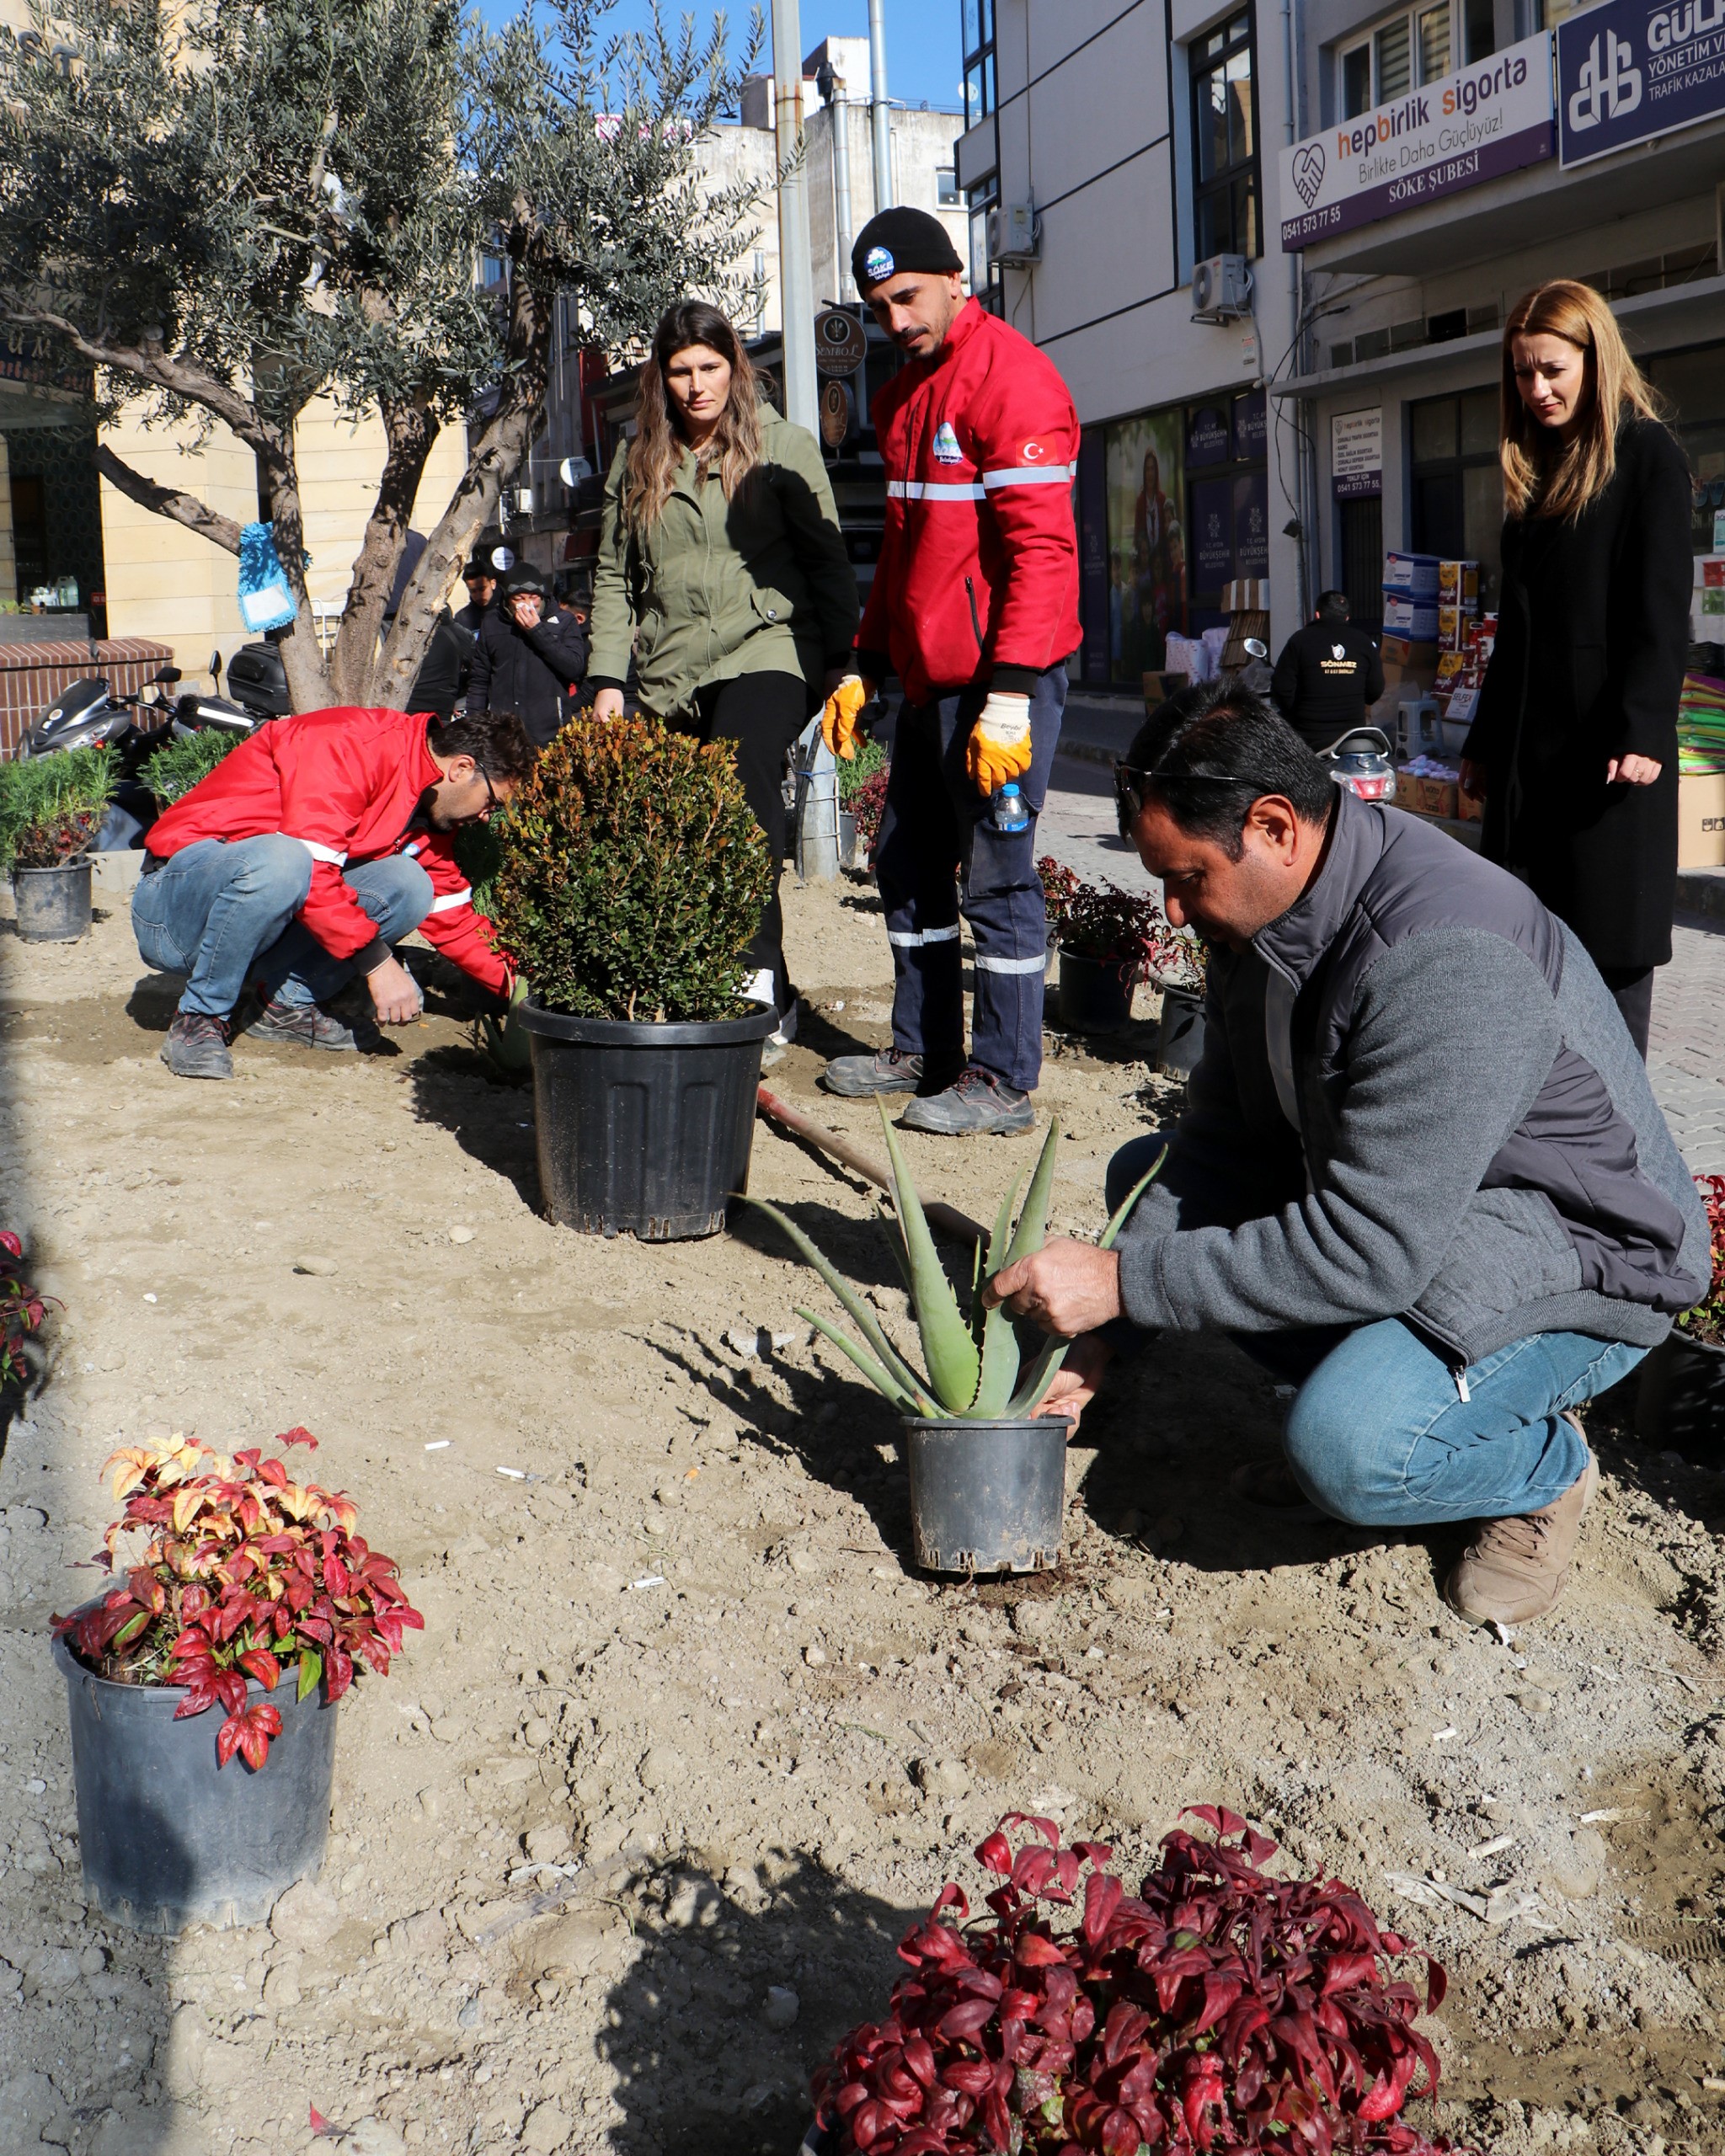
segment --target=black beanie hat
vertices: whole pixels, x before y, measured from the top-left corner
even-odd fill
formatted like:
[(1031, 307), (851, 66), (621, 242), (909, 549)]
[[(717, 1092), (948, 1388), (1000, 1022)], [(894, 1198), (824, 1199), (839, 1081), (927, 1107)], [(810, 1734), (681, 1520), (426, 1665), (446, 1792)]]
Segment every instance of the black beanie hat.
[(543, 597), (548, 595), (548, 586), (543, 573), (531, 563), (518, 563), (503, 577), (499, 588), (500, 595), (506, 599), (524, 593), (536, 593)]
[(963, 264), (944, 225), (931, 213), (902, 205), (881, 211), (865, 226), (854, 243), (851, 267), (860, 293), (899, 273), (946, 274), (962, 270)]

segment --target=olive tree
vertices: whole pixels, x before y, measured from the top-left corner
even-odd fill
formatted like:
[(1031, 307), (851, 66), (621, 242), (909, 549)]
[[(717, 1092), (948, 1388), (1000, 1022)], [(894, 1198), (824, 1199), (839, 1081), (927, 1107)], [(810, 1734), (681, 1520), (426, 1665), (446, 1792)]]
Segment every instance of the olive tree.
[[(281, 646), (295, 706), (405, 703), (446, 591), (541, 426), (559, 291), (574, 294), (580, 340), (619, 359), (638, 350), (663, 307), (692, 289), (734, 305), (745, 289), (730, 268), (750, 242), (751, 189), (702, 186), (696, 146), (734, 98), (761, 41), (758, 15), (734, 64), (722, 16), (699, 38), (692, 20), (617, 36), (605, 29), (614, 0), (545, 0), (494, 32), (464, 17), (457, 0), (33, 0), (34, 29), (0, 31), (0, 318), (26, 328), (64, 363), (91, 371), (99, 421), (132, 413), (148, 424), (222, 425), (256, 456), (260, 501), (298, 607)], [(315, 398), (382, 422), (381, 469), (333, 650), (326, 664), (307, 600), (295, 423)], [(393, 618), (384, 621), (421, 479), (440, 430), (466, 424), (468, 456)], [(132, 499), (238, 555), (241, 527), (189, 490), (148, 478), (100, 441), (101, 472)], [(481, 284), (484, 259), (503, 264), (502, 279)]]

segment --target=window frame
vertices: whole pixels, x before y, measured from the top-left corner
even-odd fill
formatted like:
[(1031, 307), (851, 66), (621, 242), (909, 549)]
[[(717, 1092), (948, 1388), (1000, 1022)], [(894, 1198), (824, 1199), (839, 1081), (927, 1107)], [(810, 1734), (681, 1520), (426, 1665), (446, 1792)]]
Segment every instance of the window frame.
[[(1236, 253), (1253, 260), (1261, 257), (1265, 245), (1260, 122), (1257, 85), (1255, 8), (1249, 3), (1186, 45), (1185, 52), (1189, 88), (1191, 221), (1194, 260), (1202, 260), (1212, 253)], [(1206, 92), (1212, 76), (1243, 51), (1249, 92), (1249, 151), (1244, 158), (1204, 178), (1202, 169), (1204, 135), (1212, 118)], [(1217, 197), (1231, 198), (1227, 220), (1231, 246), (1208, 248), (1203, 237), (1205, 205)], [(1244, 181), (1248, 228), (1242, 245), (1231, 197)]]
[[(962, 55), (966, 132), (997, 109), (997, 86), (996, 77), (996, 0), (975, 0), (977, 17), (977, 42)], [(961, 42), (964, 42), (964, 24), (961, 13)]]
[[(1475, 53), (1467, 51), (1468, 0), (1416, 0), (1371, 19), (1337, 43), (1333, 50), (1335, 109), (1338, 122), (1351, 120), (1487, 57), (1496, 49), (1494, 28), (1492, 47)], [(1408, 79), (1402, 88), (1385, 91), (1380, 72), (1380, 41), (1382, 33), (1399, 24), (1406, 26)], [(1421, 65), (1420, 23), (1444, 6), (1449, 17), (1445, 66), (1436, 73), (1426, 72)], [(1347, 91), (1348, 62), (1363, 52), (1366, 56), (1369, 93), (1366, 103), (1350, 109)]]

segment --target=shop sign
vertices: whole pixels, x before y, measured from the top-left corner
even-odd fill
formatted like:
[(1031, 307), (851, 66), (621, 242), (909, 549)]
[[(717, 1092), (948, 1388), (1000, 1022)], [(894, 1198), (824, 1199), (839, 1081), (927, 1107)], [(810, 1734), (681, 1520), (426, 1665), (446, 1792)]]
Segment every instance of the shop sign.
[(1264, 457), (1267, 446), (1266, 393), (1259, 389), (1236, 398), (1233, 408), (1233, 454), (1236, 460), (1247, 461)]
[(1193, 542), (1194, 590), (1203, 594), (1215, 591), (1234, 578), (1233, 513), (1234, 482), (1226, 478), (1194, 482), (1190, 488), (1194, 530)]
[(1233, 574), (1235, 578), (1268, 578), (1269, 572), (1268, 547), (1268, 508), (1267, 473), (1260, 472), (1240, 475), (1234, 480), (1234, 546)]
[[(1282, 242), (1284, 250), (1296, 251), (1327, 237), (1417, 207), (1551, 157), (1555, 150), (1550, 31), (1546, 31), (1285, 150), (1281, 154)], [(1718, 9), (1725, 0), (1679, 0), (1682, 8)], [(1593, 9), (1576, 21), (1594, 24), (1604, 10)], [(1607, 0), (1613, 13), (1627, 0)]]
[(817, 371), (824, 376), (841, 376), (852, 373), (862, 363), (866, 353), (866, 334), (856, 316), (846, 310), (835, 307), (820, 312), (815, 320), (815, 357)]
[(1334, 414), (1331, 420), (1332, 494), (1334, 499), (1365, 499), (1381, 496), (1382, 466), (1382, 414), (1380, 407)]
[(1725, 112), (1725, 0), (1608, 0), (1562, 21), (1557, 34), (1561, 163), (1567, 168)]
[(1189, 467), (1229, 462), (1231, 453), (1231, 433), (1228, 408), (1225, 405), (1203, 405), (1192, 412), (1188, 419), (1185, 461)]

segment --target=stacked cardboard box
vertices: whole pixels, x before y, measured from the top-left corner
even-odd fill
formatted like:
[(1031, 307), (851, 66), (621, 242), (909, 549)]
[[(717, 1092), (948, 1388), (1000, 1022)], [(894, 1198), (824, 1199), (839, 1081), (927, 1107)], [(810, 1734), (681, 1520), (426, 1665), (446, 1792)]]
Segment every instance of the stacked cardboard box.
[(1436, 654), (1439, 557), (1391, 551), (1386, 554), (1382, 589), (1384, 605), (1382, 652), (1388, 689), (1412, 689), (1429, 693), (1435, 675)]

